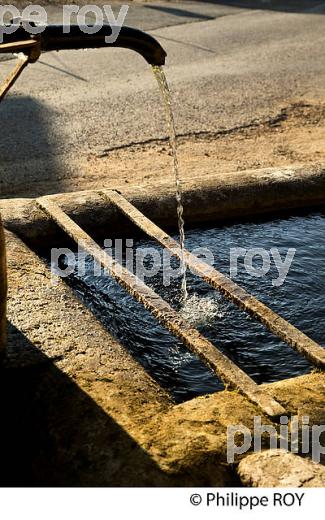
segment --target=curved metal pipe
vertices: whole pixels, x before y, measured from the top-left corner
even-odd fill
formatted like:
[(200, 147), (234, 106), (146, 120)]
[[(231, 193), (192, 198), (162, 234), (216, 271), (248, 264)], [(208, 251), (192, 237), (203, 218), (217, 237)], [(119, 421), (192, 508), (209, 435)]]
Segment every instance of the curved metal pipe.
[[(10, 46), (10, 52), (23, 52), (27, 54), (31, 51), (26, 44), (30, 39), (38, 42), (38, 52), (80, 49), (87, 49), (105, 47), (120, 47), (132, 50), (138, 53), (151, 65), (158, 65), (160, 66), (165, 64), (166, 53), (157, 40), (146, 33), (137, 29), (125, 26), (120, 27), (116, 27), (108, 25), (91, 27), (93, 34), (87, 34), (77, 25), (72, 25), (67, 27), (60, 25), (47, 25), (40, 34), (34, 35), (29, 32), (21, 25), (11, 34), (6, 34), (4, 27), (2, 28), (3, 38), (3, 44), (0, 44), (0, 53), (8, 52), (8, 46)], [(106, 43), (105, 37), (112, 35), (114, 29), (118, 35), (116, 41), (112, 43)]]

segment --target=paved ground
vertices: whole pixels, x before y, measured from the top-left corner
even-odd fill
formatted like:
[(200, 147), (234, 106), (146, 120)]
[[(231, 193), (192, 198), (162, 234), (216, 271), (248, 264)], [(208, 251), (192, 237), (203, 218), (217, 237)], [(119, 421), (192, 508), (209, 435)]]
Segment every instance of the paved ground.
[[(173, 93), (177, 130), (185, 143), (182, 175), (199, 175), (207, 169), (226, 168), (228, 149), (231, 167), (263, 166), (279, 164), (293, 159), (280, 149), (288, 147), (281, 137), (277, 144), (280, 151), (276, 157), (268, 158), (268, 141), (264, 139), (264, 146), (257, 157), (256, 140), (261, 137), (261, 130), (294, 116), (297, 108), (302, 112), (301, 126), (309, 125), (300, 137), (301, 144), (308, 140), (307, 152), (313, 140), (314, 126), (318, 128), (317, 138), (318, 148), (309, 160), (322, 159), (324, 128), (319, 116), (324, 114), (325, 3), (315, 1), (305, 2), (229, 2), (225, 0), (212, 2), (188, 2), (133, 5), (125, 22), (147, 30), (157, 38), (168, 52), (166, 72)], [(109, 186), (120, 181), (137, 181), (156, 175), (169, 161), (165, 143), (149, 141), (165, 138), (166, 132), (163, 109), (156, 84), (150, 69), (143, 59), (131, 51), (116, 49), (102, 49), (85, 52), (79, 51), (44, 54), (38, 63), (29, 67), (0, 108), (1, 133), (0, 148), (0, 197), (29, 195), (79, 189), (101, 185)], [(242, 148), (237, 145), (248, 137), (237, 129), (236, 154), (231, 143), (223, 141), (223, 159), (220, 163), (219, 144), (215, 141), (227, 130), (244, 126), (257, 131), (247, 139), (255, 155), (247, 164), (241, 166)], [(49, 21), (59, 21), (60, 9), (52, 6), (49, 10)], [(1, 77), (13, 66), (13, 60), (1, 63)], [(119, 153), (109, 151), (121, 146)], [(270, 135), (271, 145), (275, 137)]]

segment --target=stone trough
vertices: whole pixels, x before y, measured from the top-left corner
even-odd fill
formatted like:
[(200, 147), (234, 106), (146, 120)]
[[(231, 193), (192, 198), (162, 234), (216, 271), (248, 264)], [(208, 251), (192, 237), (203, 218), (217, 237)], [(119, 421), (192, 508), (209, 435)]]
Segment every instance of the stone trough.
[[(260, 483), (247, 475), (247, 465), (237, 473), (237, 465), (247, 454), (239, 455), (233, 463), (227, 462), (227, 427), (238, 423), (252, 430), (255, 416), (261, 416), (263, 423), (279, 429), (279, 416), (309, 416), (310, 426), (325, 424), (324, 399), (324, 349), (308, 338), (216, 271), (208, 275), (213, 286), (228, 296), (312, 362), (316, 368), (310, 374), (270, 384), (258, 385), (193, 329), (188, 327), (168, 305), (141, 285), (133, 295), (151, 310), (157, 318), (210, 366), (225, 382), (226, 390), (175, 405), (170, 397), (145, 371), (80, 302), (71, 288), (62, 281), (53, 286), (49, 269), (37, 252), (41, 246), (62, 243), (63, 238), (84, 239), (90, 252), (95, 255), (100, 253), (92, 237), (122, 236), (131, 229), (131, 221), (179, 255), (178, 247), (161, 228), (167, 230), (175, 223), (175, 201), (173, 188), (161, 181), (148, 192), (144, 187), (121, 188), (117, 186), (97, 192), (66, 193), (35, 199), (0, 200), (0, 210), (5, 229), (8, 263), (8, 329), (7, 355), (1, 370), (2, 395), (6, 397), (4, 410), (6, 427), (2, 429), (3, 461), (2, 482), (7, 485), (230, 485)], [(188, 224), (199, 224), (299, 208), (323, 205), (325, 200), (325, 169), (318, 165), (313, 167), (297, 167), (240, 172), (206, 179), (194, 179), (184, 186), (185, 217)], [(308, 470), (319, 480), (324, 479), (323, 467), (307, 461)], [(135, 282), (126, 271), (117, 280), (131, 292)], [(109, 256), (102, 263), (115, 276), (114, 263)], [(269, 438), (265, 434), (262, 446), (267, 447)], [(299, 486), (308, 481), (302, 473)], [(202, 265), (197, 265), (200, 274), (204, 276)]]

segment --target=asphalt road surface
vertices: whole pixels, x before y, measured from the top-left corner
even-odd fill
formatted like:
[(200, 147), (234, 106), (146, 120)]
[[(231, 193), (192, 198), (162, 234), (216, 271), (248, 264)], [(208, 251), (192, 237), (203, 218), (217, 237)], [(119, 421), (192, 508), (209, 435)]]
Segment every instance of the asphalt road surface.
[[(200, 132), (214, 132), (272, 118), (282, 106), (294, 99), (324, 99), (325, 86), (325, 2), (228, 2), (224, 0), (219, 2), (189, 2), (134, 5), (129, 11), (125, 23), (147, 30), (158, 39), (168, 54), (165, 70), (173, 94), (177, 133), (185, 135)], [(16, 188), (19, 196), (43, 193), (48, 181), (48, 191), (64, 191), (67, 178), (82, 176), (77, 163), (91, 154), (99, 155), (115, 147), (144, 142), (167, 135), (161, 98), (151, 70), (142, 57), (131, 51), (107, 48), (87, 51), (65, 51), (42, 55), (38, 63), (29, 66), (0, 107), (0, 197), (4, 198)], [(0, 78), (8, 73), (14, 61), (0, 61)], [(49, 21), (60, 21), (61, 12), (59, 7), (50, 7)]]

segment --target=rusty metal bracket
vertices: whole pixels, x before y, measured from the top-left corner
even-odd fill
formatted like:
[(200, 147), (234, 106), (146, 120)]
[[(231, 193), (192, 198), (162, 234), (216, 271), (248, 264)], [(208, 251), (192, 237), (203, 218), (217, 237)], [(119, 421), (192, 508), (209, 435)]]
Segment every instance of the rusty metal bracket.
[(0, 52), (3, 53), (7, 52), (10, 53), (17, 53), (22, 52), (24, 57), (19, 58), (18, 62), (7, 78), (3, 82), (0, 86), (0, 102), (1, 102), (9, 90), (14, 84), (28, 64), (36, 62), (41, 54), (40, 43), (37, 39), (31, 39), (18, 42), (6, 44), (0, 44)]
[(1, 102), (9, 90), (13, 85), (19, 77), (22, 72), (28, 64), (29, 60), (28, 56), (24, 56), (21, 60), (20, 58), (18, 62), (16, 65), (9, 75), (0, 86), (0, 102)]
[[(184, 259), (187, 265), (199, 276), (214, 288), (218, 290), (228, 299), (265, 325), (269, 330), (318, 367), (324, 369), (325, 365), (325, 349), (302, 332), (273, 311), (259, 300), (248, 293), (241, 287), (233, 282), (232, 280), (207, 264), (203, 262), (185, 249), (184, 254)], [(172, 254), (180, 259), (182, 255), (180, 245), (173, 239), (145, 216), (119, 193), (116, 191), (109, 190), (100, 192), (104, 198), (114, 205), (135, 224), (149, 236), (153, 238), (164, 247), (168, 249)]]
[(257, 384), (243, 371), (216, 347), (213, 345), (188, 323), (166, 302), (160, 296), (124, 267), (105, 251), (58, 206), (48, 197), (42, 197), (36, 200), (37, 205), (76, 242), (89, 254), (126, 290), (147, 309), (151, 312), (156, 319), (194, 353), (228, 386), (239, 391), (251, 401), (260, 407), (263, 412), (274, 419), (286, 414), (285, 409), (276, 400)]

